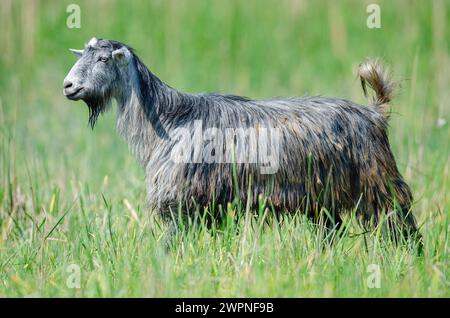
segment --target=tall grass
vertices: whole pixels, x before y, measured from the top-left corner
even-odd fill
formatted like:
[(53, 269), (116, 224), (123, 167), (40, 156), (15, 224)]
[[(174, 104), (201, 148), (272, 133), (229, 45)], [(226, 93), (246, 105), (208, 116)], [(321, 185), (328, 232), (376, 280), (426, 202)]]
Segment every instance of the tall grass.
[[(357, 296), (450, 296), (448, 266), (450, 197), (449, 96), (450, 4), (446, 1), (381, 1), (382, 29), (367, 29), (366, 1), (149, 1), (79, 1), (82, 15), (81, 29), (68, 29), (66, 7), (72, 1), (2, 0), (0, 4), (0, 178), (0, 296)], [(143, 173), (125, 145), (114, 133), (114, 112), (107, 113), (93, 132), (87, 126), (87, 108), (83, 104), (66, 101), (62, 95), (62, 80), (75, 60), (66, 49), (80, 47), (93, 36), (111, 38), (130, 44), (153, 72), (174, 87), (190, 92), (211, 91), (239, 94), (257, 98), (285, 95), (319, 94), (345, 97), (367, 105), (355, 77), (356, 66), (367, 56), (380, 56), (388, 62), (402, 87), (395, 98), (390, 130), (390, 140), (400, 169), (413, 190), (416, 200), (413, 208), (424, 237), (424, 256), (419, 258), (411, 249), (392, 245), (376, 232), (363, 234), (350, 216), (346, 220), (345, 232), (331, 246), (325, 233), (301, 215), (291, 215), (275, 221), (264, 208), (238, 218), (238, 209), (224, 208), (229, 220), (222, 225), (207, 226), (203, 221), (176, 232), (170, 250), (164, 247), (164, 237), (169, 228), (146, 208)], [(72, 288), (67, 284), (72, 263), (80, 268), (82, 288)], [(369, 288), (370, 264), (377, 264), (381, 271), (381, 288)]]

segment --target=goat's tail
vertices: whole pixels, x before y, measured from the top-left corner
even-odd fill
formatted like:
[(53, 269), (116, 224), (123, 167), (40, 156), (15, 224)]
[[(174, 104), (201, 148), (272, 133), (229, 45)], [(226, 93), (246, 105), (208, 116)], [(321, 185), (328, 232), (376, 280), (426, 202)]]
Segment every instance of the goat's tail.
[(387, 120), (389, 119), (390, 111), (389, 102), (391, 101), (395, 85), (395, 84), (390, 77), (389, 72), (383, 66), (378, 59), (369, 59), (359, 65), (358, 71), (358, 75), (361, 81), (362, 88), (365, 96), (367, 96), (366, 83), (375, 91), (374, 106), (377, 110)]

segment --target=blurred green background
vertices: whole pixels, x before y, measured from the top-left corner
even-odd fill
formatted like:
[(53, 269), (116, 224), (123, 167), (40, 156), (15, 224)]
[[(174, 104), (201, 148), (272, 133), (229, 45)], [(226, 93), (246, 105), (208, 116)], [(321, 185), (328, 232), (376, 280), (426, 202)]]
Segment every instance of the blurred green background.
[[(356, 66), (367, 57), (380, 57), (390, 66), (395, 78), (401, 85), (393, 104), (393, 115), (390, 122), (390, 139), (399, 168), (413, 189), (416, 200), (414, 211), (429, 239), (430, 259), (412, 265), (418, 272), (406, 282), (393, 278), (391, 287), (378, 295), (448, 295), (448, 217), (450, 213), (450, 132), (449, 128), (450, 112), (450, 0), (427, 1), (415, 0), (376, 1), (381, 9), (381, 29), (369, 29), (366, 24), (368, 4), (375, 1), (307, 1), (303, 0), (191, 1), (135, 0), (97, 1), (1, 0), (0, 5), (0, 182), (0, 271), (0, 295), (85, 295), (63, 289), (48, 274), (63, 275), (61, 268), (68, 258), (84, 264), (80, 234), (81, 196), (89, 214), (104, 220), (106, 211), (101, 194), (111, 201), (116, 233), (126, 232), (129, 220), (124, 218), (132, 210), (145, 219), (145, 193), (143, 173), (123, 142), (115, 133), (115, 109), (102, 117), (93, 132), (87, 125), (88, 110), (83, 103), (67, 101), (62, 94), (62, 81), (76, 59), (67, 49), (80, 48), (93, 37), (114, 39), (132, 46), (151, 71), (170, 85), (182, 91), (231, 93), (260, 99), (275, 96), (323, 95), (347, 98), (366, 105), (356, 74)], [(340, 275), (335, 281), (301, 291), (293, 275), (277, 277), (287, 285), (280, 290), (263, 282), (270, 269), (261, 265), (261, 279), (240, 293), (241, 284), (235, 274), (221, 277), (229, 283), (228, 289), (218, 288), (193, 289), (194, 295), (310, 295), (354, 295), (359, 289), (350, 283), (339, 289)], [(182, 289), (188, 285), (178, 262), (173, 269), (176, 279), (166, 272), (172, 285), (160, 293), (127, 289), (121, 294), (112, 289), (108, 294), (101, 283), (88, 295), (183, 295)], [(77, 3), (81, 9), (81, 28), (67, 28), (67, 5)], [(48, 255), (38, 257), (52, 236), (66, 241), (65, 248), (48, 246)], [(424, 277), (417, 294), (409, 287), (418, 277)], [(74, 204), (74, 210), (64, 219), (59, 218)], [(86, 270), (95, 272), (99, 268), (93, 265)], [(140, 273), (133, 284), (139, 285)], [(104, 230), (105, 223), (100, 222), (99, 229)], [(364, 290), (359, 295), (373, 295)], [(214, 257), (205, 252), (202, 257)], [(47, 238), (41, 233), (52, 233)]]

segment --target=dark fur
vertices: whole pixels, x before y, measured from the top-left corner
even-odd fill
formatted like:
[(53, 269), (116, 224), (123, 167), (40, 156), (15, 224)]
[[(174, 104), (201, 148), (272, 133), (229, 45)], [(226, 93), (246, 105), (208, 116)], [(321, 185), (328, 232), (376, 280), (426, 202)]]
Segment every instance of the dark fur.
[[(180, 92), (168, 86), (151, 73), (130, 48), (132, 55), (129, 71), (120, 73), (117, 86), (111, 96), (119, 101), (118, 130), (129, 143), (145, 170), (149, 202), (163, 214), (176, 211), (182, 202), (183, 211), (214, 202), (225, 206), (237, 196), (244, 202), (251, 200), (251, 205), (256, 207), (258, 195), (262, 194), (269, 198), (271, 204), (279, 213), (300, 211), (316, 218), (323, 208), (330, 210), (338, 221), (343, 213), (358, 206), (357, 214), (364, 223), (377, 223), (383, 213), (387, 213), (397, 231), (416, 233), (417, 229), (411, 208), (413, 198), (410, 189), (400, 174), (389, 145), (387, 130), (389, 114), (387, 110), (392, 91), (392, 84), (378, 62), (369, 61), (361, 65), (359, 72), (364, 90), (367, 82), (374, 90), (376, 94), (375, 104), (365, 107), (344, 99), (321, 97), (305, 97), (283, 98), (260, 101), (236, 96), (213, 94), (189, 94)], [(176, 163), (170, 160), (170, 152), (177, 141), (169, 137), (176, 127), (186, 127), (193, 131), (194, 120), (200, 120), (204, 128), (213, 127), (224, 129), (230, 127), (278, 127), (281, 132), (279, 167), (275, 174), (261, 174), (257, 163), (244, 163), (236, 165), (239, 182), (237, 194), (233, 182), (232, 165), (225, 163)], [(92, 110), (90, 120), (92, 124), (109, 102), (109, 97), (101, 102), (96, 102), (93, 108), (89, 102), (90, 97), (85, 99)], [(98, 41), (109, 46), (113, 50), (126, 46), (118, 42), (106, 40)]]

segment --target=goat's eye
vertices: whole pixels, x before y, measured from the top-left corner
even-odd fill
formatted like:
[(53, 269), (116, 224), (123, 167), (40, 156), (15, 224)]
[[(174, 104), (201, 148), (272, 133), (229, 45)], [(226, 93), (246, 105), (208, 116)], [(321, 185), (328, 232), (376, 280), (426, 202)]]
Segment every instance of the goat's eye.
[(106, 63), (108, 61), (108, 57), (100, 57), (99, 61), (104, 62), (102, 63)]

